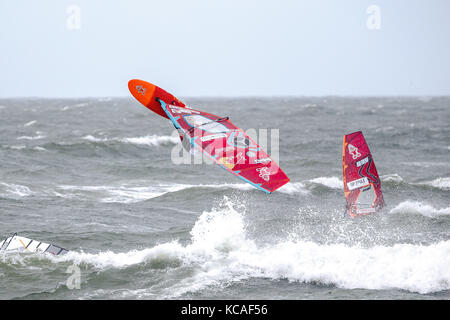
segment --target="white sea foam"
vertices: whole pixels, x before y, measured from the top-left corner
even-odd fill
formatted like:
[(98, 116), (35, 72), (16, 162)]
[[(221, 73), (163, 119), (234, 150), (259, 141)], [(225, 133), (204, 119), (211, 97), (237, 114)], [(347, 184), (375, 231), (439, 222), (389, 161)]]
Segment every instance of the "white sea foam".
[[(130, 203), (134, 203), (154, 198), (162, 195), (168, 192), (172, 192), (177, 191), (176, 186), (143, 187), (117, 186), (77, 186), (64, 185), (58, 187), (64, 190), (81, 191), (90, 192), (101, 193), (102, 196), (100, 201), (105, 202)], [(74, 196), (69, 194), (68, 196)]]
[(298, 193), (303, 194), (305, 195), (310, 193), (310, 191), (306, 189), (306, 186), (301, 182), (289, 182), (275, 191), (278, 192), (289, 194), (294, 194)]
[(21, 150), (26, 148), (26, 146), (24, 145), (14, 145), (10, 147), (11, 149), (16, 150)]
[[(80, 198), (79, 192), (96, 193), (100, 193), (100, 201), (105, 202), (128, 203), (135, 203), (158, 197), (170, 193), (195, 188), (218, 189), (232, 189), (249, 191), (256, 190), (254, 187), (247, 183), (225, 183), (223, 184), (160, 184), (148, 186), (131, 186), (127, 185), (115, 186), (86, 186), (60, 185), (58, 188), (62, 190), (75, 192), (75, 194), (65, 193), (54, 191), (54, 194), (58, 196), (71, 198), (76, 197)], [(289, 183), (277, 190), (282, 193), (293, 194), (295, 193), (308, 194), (309, 192), (302, 183), (298, 182), (296, 183)]]
[(41, 139), (46, 137), (43, 135), (38, 135), (36, 136), (23, 136), (17, 137), (17, 140), (36, 140)]
[(129, 143), (139, 145), (143, 145), (156, 146), (163, 145), (178, 144), (180, 141), (179, 137), (167, 136), (148, 135), (148, 136), (141, 137), (125, 138), (119, 140), (122, 141), (126, 143)]
[[(192, 188), (202, 188), (225, 189), (231, 188), (241, 190), (250, 190), (254, 188), (251, 185), (242, 183), (244, 184), (200, 184), (196, 185), (188, 184), (162, 184), (144, 187), (123, 185), (121, 186), (79, 186), (65, 185), (59, 186), (60, 189), (72, 191), (76, 192), (80, 191), (89, 192), (94, 192), (104, 194), (101, 198), (102, 202), (134, 203), (162, 196), (168, 193), (175, 192)], [(73, 197), (74, 195), (68, 195), (64, 194), (63, 196), (68, 196)]]
[(82, 138), (92, 142), (98, 142), (117, 141), (130, 144), (139, 145), (155, 146), (166, 145), (176, 144), (180, 141), (178, 137), (171, 136), (167, 136), (149, 135), (140, 137), (120, 138), (97, 138), (91, 135), (88, 135)]
[[(14, 145), (8, 146), (7, 145), (3, 146), (3, 147), (14, 150), (20, 150), (27, 149), (27, 146), (25, 145)], [(31, 148), (32, 150), (41, 151), (46, 151), (48, 150), (43, 147), (37, 146)]]
[(62, 110), (65, 111), (71, 109), (73, 109), (85, 107), (89, 105), (89, 103), (85, 102), (87, 103), (80, 103), (73, 105), (68, 105), (63, 107)]
[(128, 266), (150, 261), (154, 259), (175, 259), (183, 255), (183, 247), (176, 242), (170, 242), (162, 245), (158, 245), (154, 247), (141, 250), (134, 250), (123, 253), (115, 253), (111, 251), (106, 251), (95, 254), (80, 252), (82, 253), (71, 251), (67, 254), (57, 259), (66, 261), (70, 260), (77, 264), (87, 264), (92, 265), (100, 269), (113, 268), (123, 268)]
[(102, 199), (103, 202), (133, 203), (142, 201), (158, 197), (171, 192), (176, 192), (181, 190), (186, 189), (186, 186), (180, 185), (162, 185), (155, 187), (130, 187), (108, 188), (104, 189), (112, 196)]
[(437, 209), (430, 205), (415, 201), (405, 201), (398, 204), (394, 209), (390, 210), (390, 214), (409, 214), (422, 215), (426, 217), (433, 218), (446, 215), (450, 215), (450, 207), (445, 208)]
[(382, 175), (380, 178), (382, 181), (389, 182), (395, 182), (399, 183), (403, 181), (403, 178), (399, 175), (395, 173), (393, 174)]
[(447, 177), (443, 178), (438, 178), (428, 182), (422, 183), (426, 185), (427, 185), (444, 190), (449, 190), (450, 188), (450, 177)]
[[(246, 236), (245, 207), (236, 205), (224, 196), (222, 207), (203, 212), (191, 230), (191, 242), (186, 245), (173, 241), (142, 250), (134, 250), (122, 253), (116, 253), (109, 251), (93, 254), (72, 252), (64, 256), (51, 258), (59, 260), (69, 260), (79, 264), (87, 264), (99, 269), (122, 268), (158, 260), (177, 261), (178, 265), (189, 266), (196, 269), (194, 273), (167, 287), (162, 295), (163, 298), (178, 297), (188, 292), (194, 292), (212, 286), (219, 286), (235, 281), (257, 277), (262, 277), (276, 280), (285, 279), (295, 282), (322, 283), (348, 289), (360, 288), (377, 290), (390, 289), (401, 289), (424, 294), (450, 289), (450, 274), (447, 269), (450, 264), (450, 241), (443, 241), (425, 246), (412, 244), (397, 244), (390, 246), (375, 246), (367, 248), (336, 243), (323, 245), (308, 241), (298, 240), (294, 241), (282, 239), (278, 242), (260, 246)], [(151, 288), (139, 292), (140, 296), (150, 296), (155, 294)]]
[(36, 120), (32, 120), (32, 121), (25, 123), (24, 126), (27, 127), (33, 125), (37, 122)]
[[(320, 177), (309, 180), (308, 181), (312, 183), (321, 184), (329, 188), (334, 189), (343, 189), (343, 180), (337, 177), (333, 176), (331, 177)], [(387, 174), (389, 175), (384, 175), (379, 178), (383, 181), (389, 182), (387, 181), (400, 182), (404, 180), (397, 174)]]
[(320, 177), (309, 180), (308, 181), (313, 183), (320, 184), (321, 184), (329, 188), (336, 189), (343, 189), (343, 181), (337, 177), (333, 176), (334, 177)]
[(86, 135), (88, 136), (85, 136), (81, 139), (87, 140), (93, 142), (104, 142), (109, 140), (106, 138), (97, 138), (91, 135)]
[(1, 182), (0, 185), (2, 185), (6, 187), (5, 190), (7, 193), (6, 195), (10, 195), (22, 197), (30, 196), (30, 195), (34, 193), (26, 186), (15, 184), (9, 183), (5, 183)]

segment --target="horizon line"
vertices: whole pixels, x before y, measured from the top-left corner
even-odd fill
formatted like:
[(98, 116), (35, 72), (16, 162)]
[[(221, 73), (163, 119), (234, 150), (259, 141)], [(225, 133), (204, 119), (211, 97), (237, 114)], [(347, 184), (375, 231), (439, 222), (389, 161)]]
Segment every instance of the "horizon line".
[[(190, 96), (176, 95), (185, 99), (237, 99), (262, 98), (268, 99), (287, 98), (328, 98), (332, 97), (337, 98), (406, 98), (441, 98), (450, 97), (450, 93), (448, 94), (364, 94), (350, 94), (346, 95), (340, 94), (307, 95), (231, 95), (227, 96), (223, 95), (194, 95)], [(17, 99), (90, 99), (117, 99), (134, 98), (131, 94), (130, 95), (110, 96), (20, 96), (0, 97), (0, 100)]]

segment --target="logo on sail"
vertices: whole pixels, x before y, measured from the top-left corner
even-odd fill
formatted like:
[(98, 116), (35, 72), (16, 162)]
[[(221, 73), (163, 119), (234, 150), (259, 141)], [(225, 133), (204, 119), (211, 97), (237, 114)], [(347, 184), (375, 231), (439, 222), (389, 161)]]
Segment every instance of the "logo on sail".
[(351, 144), (349, 144), (348, 147), (349, 152), (352, 156), (352, 157), (354, 160), (360, 157), (361, 155), (361, 153), (359, 153), (358, 148), (357, 148)]
[(365, 186), (369, 184), (367, 177), (363, 177), (363, 178), (351, 181), (347, 183), (348, 190), (352, 190)]
[(219, 160), (220, 164), (221, 163), (230, 170), (234, 168), (236, 164), (240, 163), (244, 158), (243, 154), (241, 153), (239, 153), (235, 156), (224, 157)]
[(146, 87), (145, 89), (142, 85), (138, 85), (137, 87), (136, 85), (136, 90), (143, 95), (145, 95), (146, 91)]
[(260, 167), (262, 168), (257, 168), (256, 171), (259, 172), (259, 177), (260, 177), (266, 181), (269, 181), (271, 173), (267, 167)]

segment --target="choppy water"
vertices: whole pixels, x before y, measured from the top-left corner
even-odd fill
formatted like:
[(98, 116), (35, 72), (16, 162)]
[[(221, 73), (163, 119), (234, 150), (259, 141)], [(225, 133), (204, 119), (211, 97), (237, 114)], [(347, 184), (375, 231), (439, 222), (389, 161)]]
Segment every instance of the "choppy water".
[[(59, 257), (22, 253), (0, 253), (0, 299), (313, 299), (450, 299), (450, 98), (375, 98), (185, 99), (192, 107), (226, 116), (242, 128), (280, 129), (280, 165), (291, 179), (290, 183), (271, 195), (258, 191), (215, 165), (174, 165), (169, 158), (178, 141), (169, 122), (146, 109), (131, 97), (126, 99), (82, 99), (74, 100), (30, 99), (0, 100), (0, 237), (6, 237), (13, 233), (66, 247), (71, 253)], [(342, 167), (342, 135), (362, 129), (370, 147), (380, 174), (387, 208), (378, 214), (352, 220), (343, 214)], [(74, 265), (81, 269), (81, 289), (69, 289), (67, 268)]]

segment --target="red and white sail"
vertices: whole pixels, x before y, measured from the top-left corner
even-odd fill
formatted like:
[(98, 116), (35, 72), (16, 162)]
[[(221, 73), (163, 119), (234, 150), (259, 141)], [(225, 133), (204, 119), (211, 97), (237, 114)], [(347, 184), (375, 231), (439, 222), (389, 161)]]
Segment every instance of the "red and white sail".
[(163, 100), (159, 100), (162, 108), (180, 133), (183, 144), (187, 149), (191, 147), (202, 152), (224, 169), (257, 188), (268, 193), (272, 192), (289, 182), (289, 178), (265, 151), (260, 148), (257, 143), (242, 130), (229, 121), (227, 117), (221, 117), (194, 109), (167, 104)]
[(383, 195), (381, 189), (381, 183), (374, 161), (361, 130), (344, 136), (343, 141), (343, 173), (344, 191), (347, 202), (347, 212), (353, 217), (373, 213), (381, 209), (384, 205)]

